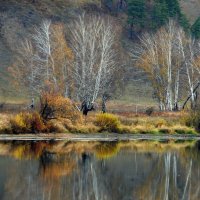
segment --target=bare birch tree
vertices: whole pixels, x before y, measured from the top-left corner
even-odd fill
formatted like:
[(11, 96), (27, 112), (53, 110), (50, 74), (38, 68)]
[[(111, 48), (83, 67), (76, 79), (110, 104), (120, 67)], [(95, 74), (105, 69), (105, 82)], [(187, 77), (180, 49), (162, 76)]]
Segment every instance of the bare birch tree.
[(99, 16), (89, 16), (82, 14), (73, 23), (70, 27), (71, 35), (71, 46), (74, 56), (73, 78), (74, 78), (76, 94), (76, 99), (84, 103), (87, 108), (90, 108), (99, 95), (103, 93), (106, 88), (110, 86), (110, 81), (114, 71), (116, 68), (115, 55), (116, 57), (116, 49), (114, 49), (115, 36), (115, 32), (110, 19), (103, 18)]
[(16, 50), (17, 53), (15, 63), (9, 69), (14, 77), (16, 81), (22, 88), (26, 88), (32, 99), (36, 95), (40, 95), (42, 91), (44, 91), (46, 87), (47, 83), (51, 83), (57, 90), (59, 90), (63, 95), (66, 90), (66, 86), (68, 74), (66, 69), (68, 66), (68, 60), (71, 60), (73, 56), (71, 51), (66, 42), (64, 34), (62, 24), (51, 25), (51, 21), (44, 20), (39, 27), (35, 27), (33, 31), (24, 41), (19, 42), (18, 48)]
[(57, 81), (54, 75), (55, 74), (55, 70), (54, 61), (52, 57), (52, 51), (50, 35), (51, 34), (50, 30), (51, 22), (50, 20), (44, 20), (40, 26), (39, 27), (35, 27), (34, 32), (33, 36), (32, 34), (33, 42), (35, 45), (36, 49), (35, 60), (37, 60), (37, 64), (41, 71), (41, 73), (45, 75), (44, 78), (45, 80), (49, 81), (53, 80), (56, 85), (57, 83)]
[(188, 46), (186, 37), (184, 31), (172, 21), (169, 21), (168, 25), (162, 28), (155, 34), (144, 34), (140, 39), (140, 43), (133, 51), (133, 56), (136, 61), (138, 67), (145, 71), (151, 81), (152, 85), (154, 89), (154, 94), (159, 103), (160, 110), (169, 110), (167, 111), (177, 110), (180, 97), (180, 78), (181, 74), (185, 67), (187, 62), (187, 58), (185, 52), (188, 51)]
[(197, 41), (189, 35), (187, 35), (182, 31), (184, 30), (179, 30), (177, 33), (179, 48), (180, 53), (178, 54), (182, 56), (182, 68), (184, 73), (180, 74), (187, 80), (184, 84), (185, 90), (189, 98), (187, 98), (183, 105), (183, 109), (185, 107), (186, 103), (187, 103), (189, 99), (191, 103), (191, 107), (193, 110), (196, 106), (197, 102), (197, 90), (200, 84), (200, 76), (199, 59), (199, 54), (198, 41)]
[(40, 75), (40, 71), (35, 64), (34, 56), (35, 52), (31, 42), (27, 40), (25, 40), (18, 45), (17, 53), (15, 63), (14, 62), (13, 66), (9, 67), (9, 70), (15, 79), (14, 80), (17, 86), (18, 84), (19, 88), (26, 89), (27, 89), (28, 94), (33, 98), (34, 95), (39, 93), (39, 92), (41, 88)]
[(20, 88), (25, 88), (28, 90), (28, 94), (32, 96), (39, 95), (43, 88), (44, 88), (45, 82), (50, 80), (50, 65), (49, 58), (51, 55), (50, 41), (49, 37), (50, 35), (49, 31), (50, 25), (50, 21), (45, 20), (39, 27), (35, 27), (33, 33), (28, 35), (27, 39), (23, 41), (18, 41), (18, 46), (15, 51), (16, 51), (16, 58), (14, 63), (9, 69), (14, 77), (16, 82), (22, 87)]

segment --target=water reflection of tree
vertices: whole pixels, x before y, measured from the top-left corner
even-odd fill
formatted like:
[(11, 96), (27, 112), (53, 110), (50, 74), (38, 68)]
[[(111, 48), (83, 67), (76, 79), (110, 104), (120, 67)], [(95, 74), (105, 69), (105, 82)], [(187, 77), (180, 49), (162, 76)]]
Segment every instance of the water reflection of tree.
[(39, 163), (39, 177), (43, 184), (43, 196), (46, 198), (54, 200), (55, 199), (65, 199), (63, 196), (63, 185), (68, 176), (70, 176), (73, 172), (76, 167), (76, 163), (72, 154), (68, 153), (69, 154), (63, 154), (53, 153), (46, 151), (44, 151), (40, 158)]
[(101, 160), (96, 160), (92, 154), (90, 153), (83, 153), (81, 157), (78, 162), (78, 169), (73, 175), (73, 200), (81, 200), (85, 199), (88, 200), (92, 199), (97, 200), (111, 200), (112, 198), (112, 194), (110, 190), (110, 186), (108, 185), (108, 181), (109, 181), (106, 176), (106, 167), (104, 161), (101, 159), (107, 159), (112, 157), (118, 153), (119, 149), (118, 143), (116, 142), (109, 142), (105, 143), (99, 143), (99, 144), (95, 146), (94, 150), (95, 152), (95, 156)]
[(179, 163), (181, 163), (180, 158), (178, 161), (179, 156), (174, 152), (167, 152), (169, 153), (158, 154), (157, 162), (152, 169), (151, 173), (146, 177), (144, 183), (135, 190), (134, 194), (135, 198), (139, 197), (142, 199), (168, 200), (172, 199), (177, 200), (181, 199), (184, 200), (188, 199), (193, 200), (198, 200), (199, 191), (199, 179), (196, 180), (192, 179), (192, 175), (198, 168), (197, 166), (192, 167), (193, 165), (193, 161), (190, 157), (188, 164), (184, 166)]
[[(150, 172), (147, 177), (146, 177), (142, 183), (143, 184), (138, 185), (133, 193), (134, 197), (141, 197), (139, 198), (144, 199), (148, 197), (150, 198), (148, 199), (156, 199), (155, 196), (159, 196), (159, 192), (158, 183), (162, 177), (160, 176), (161, 174), (159, 173), (162, 167), (161, 167), (162, 165), (161, 164), (162, 162), (159, 156), (160, 155), (154, 155), (152, 159), (153, 163), (152, 161), (151, 166), (147, 166), (148, 168), (150, 167)], [(145, 170), (145, 167), (144, 169), (141, 170)]]
[(100, 200), (105, 200), (109, 199), (106, 191), (105, 186), (101, 178), (100, 179), (101, 176), (103, 177), (102, 173), (100, 177), (98, 172), (99, 168), (98, 162), (95, 161), (94, 157), (90, 154), (83, 153), (81, 157), (81, 160), (79, 160), (78, 170), (74, 173), (73, 178), (73, 200), (81, 200), (86, 199), (91, 200), (89, 199)]
[(40, 158), (39, 172), (41, 177), (45, 180), (52, 179), (52, 180), (57, 179), (58, 179), (63, 176), (67, 176), (71, 174), (72, 173), (74, 169), (76, 164), (74, 159), (73, 159), (71, 154), (59, 154), (53, 153), (46, 151), (44, 151)]
[[(109, 144), (98, 143), (91, 148), (89, 146), (88, 151), (83, 151), (82, 146), (69, 144), (60, 143), (53, 146), (47, 146), (53, 144), (33, 144), (29, 145), (20, 143), (12, 144), (10, 148), (12, 157), (14, 151), (23, 152), (14, 156), (20, 160), (13, 159), (12, 164), (6, 173), (8, 174), (5, 183), (5, 195), (3, 199), (28, 199), (71, 200), (117, 200), (132, 199), (136, 200), (140, 199), (157, 200), (175, 200), (179, 199), (186, 200), (198, 200), (200, 195), (200, 169), (199, 148), (198, 144), (192, 148), (185, 148), (178, 150), (167, 150), (157, 153), (156, 150), (151, 152), (149, 150), (140, 152), (138, 150), (123, 150), (116, 154), (110, 152), (118, 152), (118, 144), (115, 144), (109, 148)], [(109, 156), (101, 157), (101, 159), (97, 159), (96, 152), (99, 147), (101, 152), (107, 151)], [(28, 150), (31, 156), (27, 161), (27, 154)], [(55, 152), (52, 150), (60, 150)]]
[(111, 158), (111, 157), (116, 155), (119, 151), (120, 150), (119, 143), (117, 142), (101, 142), (100, 144), (95, 147), (95, 154), (97, 158), (102, 159), (106, 159)]
[(52, 199), (50, 200), (59, 199), (63, 199), (62, 195), (63, 185), (63, 179), (71, 174), (76, 167), (76, 163), (73, 159), (73, 153), (54, 153), (48, 152), (48, 149), (52, 150), (57, 143), (45, 142), (15, 142), (10, 144), (10, 148), (9, 154), (17, 160), (18, 165), (14, 166), (8, 171), (9, 175), (6, 181), (5, 185), (5, 189), (9, 195), (10, 198), (6, 198), (6, 194), (5, 199), (40, 199)]
[(45, 149), (51, 148), (52, 144), (49, 142), (14, 142), (10, 145), (10, 149), (9, 154), (15, 158), (18, 159), (29, 159), (27, 160), (34, 159), (39, 159)]

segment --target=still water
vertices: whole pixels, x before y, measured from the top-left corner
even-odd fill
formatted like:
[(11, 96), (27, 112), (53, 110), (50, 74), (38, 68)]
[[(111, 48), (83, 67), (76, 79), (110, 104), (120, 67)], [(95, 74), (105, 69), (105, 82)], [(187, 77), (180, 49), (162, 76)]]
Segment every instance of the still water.
[(152, 141), (116, 142), (105, 143), (95, 142), (45, 142), (0, 142), (0, 199), (3, 200), (177, 200), (200, 200), (200, 143), (196, 141), (173, 141)]

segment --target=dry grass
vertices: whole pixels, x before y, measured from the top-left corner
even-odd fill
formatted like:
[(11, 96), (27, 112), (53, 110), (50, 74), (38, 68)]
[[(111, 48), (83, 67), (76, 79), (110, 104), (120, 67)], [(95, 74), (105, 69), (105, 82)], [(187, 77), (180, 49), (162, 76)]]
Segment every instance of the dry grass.
[(10, 120), (12, 116), (11, 114), (7, 114), (3, 113), (5, 114), (0, 114), (0, 134), (9, 133), (11, 132), (11, 127)]
[[(109, 132), (114, 132), (122, 134), (124, 133), (137, 134), (139, 133), (144, 134), (195, 134), (196, 132), (194, 128), (186, 126), (184, 119), (187, 115), (187, 113), (180, 112), (174, 113), (161, 113), (157, 113), (151, 117), (144, 114), (134, 115), (133, 113), (127, 116), (123, 113), (122, 115), (111, 115), (109, 114), (106, 118), (107, 115), (95, 113), (91, 113), (85, 118), (85, 122), (81, 124), (77, 124), (75, 126), (65, 121), (65, 126), (68, 132), (75, 133), (86, 133)], [(114, 129), (113, 125), (114, 123)]]
[[(196, 134), (195, 128), (187, 126), (185, 122), (186, 117), (187, 119), (188, 113), (183, 112), (169, 113), (170, 112), (162, 113), (155, 113), (151, 116), (148, 116), (142, 113), (137, 115), (133, 113), (123, 113), (115, 115), (106, 114), (106, 115), (95, 112), (90, 112), (88, 116), (84, 119), (79, 122), (74, 123), (70, 120), (66, 118), (63, 118), (51, 120), (46, 123), (46, 128), (45, 132), (64, 133), (83, 133), (85, 134), (103, 132), (114, 132), (122, 134), (124, 133), (137, 134), (139, 133), (144, 134)], [(0, 114), (0, 133), (10, 133), (11, 131), (10, 119), (12, 115), (8, 114)], [(112, 130), (107, 125), (108, 121), (112, 126), (114, 122), (115, 128), (111, 126)], [(108, 119), (103, 116), (107, 116), (107, 115), (112, 117)], [(101, 122), (100, 124), (99, 119)]]
[(5, 126), (9, 125), (9, 123), (10, 115), (6, 114), (0, 114), (0, 128), (1, 128)]

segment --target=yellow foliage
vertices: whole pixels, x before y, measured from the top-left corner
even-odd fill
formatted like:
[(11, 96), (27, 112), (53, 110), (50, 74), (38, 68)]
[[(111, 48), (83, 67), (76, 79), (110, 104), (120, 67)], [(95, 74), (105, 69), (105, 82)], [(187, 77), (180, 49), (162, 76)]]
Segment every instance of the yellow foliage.
[(66, 58), (70, 60), (73, 60), (74, 56), (72, 51), (67, 44), (65, 37), (64, 31), (64, 27), (63, 24), (59, 23), (55, 24), (53, 24), (51, 28), (52, 28), (52, 41), (56, 44), (54, 44), (57, 48), (54, 49), (53, 53), (55, 60), (59, 60), (59, 58), (63, 59)]
[(11, 147), (10, 152), (12, 156), (16, 159), (20, 159), (18, 160), (24, 159), (28, 159), (26, 160), (33, 159), (39, 159), (44, 151), (44, 149), (47, 150), (50, 146), (50, 144), (46, 142), (36, 142), (32, 143), (27, 143), (13, 144)]
[(40, 113), (34, 112), (32, 113), (20, 113), (13, 117), (10, 122), (11, 124), (11, 126), (12, 132), (17, 133), (30, 133), (41, 132), (45, 131), (46, 128), (39, 114)]
[(116, 116), (112, 114), (106, 113), (102, 114), (104, 113), (97, 115), (94, 124), (95, 122), (95, 125), (99, 126), (101, 131), (103, 131), (114, 132), (119, 130), (120, 122), (117, 116)]
[[(70, 88), (70, 92), (73, 84), (71, 65), (74, 59), (74, 55), (71, 49), (68, 45), (65, 37), (64, 30), (64, 25), (61, 23), (51, 24), (51, 42), (53, 47), (54, 47), (52, 51), (52, 58), (54, 67), (53, 74), (54, 72), (54, 77), (56, 77), (59, 90), (63, 93), (65, 92), (66, 82), (67, 81), (68, 83), (68, 87)], [(67, 73), (67, 78), (66, 76)]]
[(13, 157), (20, 160), (24, 158), (25, 151), (26, 147), (25, 145), (19, 145), (18, 147), (17, 145), (17, 149), (16, 147), (12, 152)]
[(17, 123), (15, 124), (22, 128), (26, 128), (25, 119), (23, 117), (23, 113), (19, 113), (21, 114), (16, 115), (14, 119), (13, 118), (13, 122)]
[(96, 146), (95, 151), (95, 156), (100, 159), (106, 159), (110, 158), (114, 156), (118, 153), (120, 149), (118, 143), (114, 142), (109, 142), (111, 143), (102, 143)]

